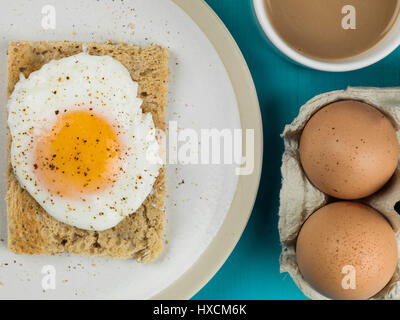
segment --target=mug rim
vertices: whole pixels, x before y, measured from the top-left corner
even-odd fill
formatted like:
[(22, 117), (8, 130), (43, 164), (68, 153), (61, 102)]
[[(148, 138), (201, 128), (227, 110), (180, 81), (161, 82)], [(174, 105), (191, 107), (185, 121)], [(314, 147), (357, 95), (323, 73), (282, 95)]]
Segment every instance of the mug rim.
[[(399, 14), (391, 27), (391, 30), (379, 41), (373, 46), (361, 54), (342, 59), (334, 60), (324, 60), (307, 56), (300, 53), (291, 47), (281, 38), (272, 25), (268, 16), (264, 3), (265, 0), (252, 0), (253, 8), (259, 24), (264, 33), (272, 44), (283, 54), (293, 61), (310, 68), (322, 71), (333, 72), (341, 72), (352, 71), (364, 68), (376, 63), (383, 59), (400, 46), (400, 32), (396, 32), (396, 26), (400, 27), (400, 14)], [(395, 40), (388, 43), (383, 42), (391, 35), (395, 35)]]

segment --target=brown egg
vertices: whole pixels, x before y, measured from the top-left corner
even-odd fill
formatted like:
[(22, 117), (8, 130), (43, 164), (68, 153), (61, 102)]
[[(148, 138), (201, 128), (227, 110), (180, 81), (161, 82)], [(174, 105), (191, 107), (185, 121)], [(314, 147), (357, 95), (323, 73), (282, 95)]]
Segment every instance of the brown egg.
[(386, 286), (392, 277), (397, 265), (398, 252), (396, 239), (393, 229), (384, 217), (373, 209), (363, 204), (352, 202), (337, 202), (328, 205), (318, 210), (304, 223), (297, 239), (296, 252), (297, 262), (301, 273), (307, 282), (318, 291), (327, 297), (334, 299), (366, 299), (372, 297)]
[(327, 194), (340, 199), (356, 199), (368, 196), (379, 190), (392, 176), (397, 166), (399, 155), (399, 145), (394, 127), (385, 115), (372, 106), (358, 101), (346, 100), (330, 104), (320, 110), (313, 115), (304, 128), (300, 141), (300, 158), (304, 171), (311, 182), (319, 189)]

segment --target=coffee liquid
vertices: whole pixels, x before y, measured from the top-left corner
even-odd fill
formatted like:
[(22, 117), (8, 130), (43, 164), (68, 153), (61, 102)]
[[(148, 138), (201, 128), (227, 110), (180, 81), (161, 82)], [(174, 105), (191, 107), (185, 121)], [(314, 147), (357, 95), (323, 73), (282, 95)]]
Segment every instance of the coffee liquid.
[(265, 0), (265, 8), (275, 30), (288, 45), (301, 53), (311, 57), (326, 60), (333, 60), (351, 57), (367, 51), (380, 41), (390, 30), (399, 14), (400, 0)]

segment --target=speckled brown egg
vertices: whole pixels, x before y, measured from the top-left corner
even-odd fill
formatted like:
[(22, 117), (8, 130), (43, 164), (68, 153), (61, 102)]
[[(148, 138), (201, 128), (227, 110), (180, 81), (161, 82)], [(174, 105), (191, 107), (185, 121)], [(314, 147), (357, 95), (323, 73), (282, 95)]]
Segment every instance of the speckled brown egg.
[(302, 227), (297, 239), (296, 252), (297, 262), (301, 273), (306, 281), (319, 292), (327, 297), (334, 299), (366, 299), (373, 296), (384, 288), (391, 279), (396, 269), (398, 254), (397, 243), (393, 229), (384, 217), (373, 209), (363, 204), (352, 202), (337, 202), (328, 205), (318, 210), (308, 218)]
[(314, 114), (305, 126), (300, 139), (300, 160), (307, 177), (316, 187), (325, 193), (334, 197), (347, 200), (362, 198), (370, 195), (379, 190), (392, 176), (397, 166), (399, 154), (399, 145), (394, 127), (387, 117), (373, 106), (353, 100), (346, 100), (333, 103), (326, 106)]

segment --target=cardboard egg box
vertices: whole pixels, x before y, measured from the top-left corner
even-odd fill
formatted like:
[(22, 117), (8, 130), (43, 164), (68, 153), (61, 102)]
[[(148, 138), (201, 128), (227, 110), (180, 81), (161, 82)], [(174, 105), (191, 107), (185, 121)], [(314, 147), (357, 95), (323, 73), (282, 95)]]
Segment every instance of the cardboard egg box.
[[(279, 228), (282, 251), (280, 258), (281, 272), (288, 272), (302, 292), (311, 299), (329, 299), (314, 289), (305, 281), (300, 272), (296, 260), (296, 240), (301, 227), (307, 218), (318, 209), (331, 202), (332, 198), (314, 187), (305, 175), (300, 162), (299, 151), (299, 143), (301, 134), (304, 127), (313, 114), (328, 104), (341, 100), (358, 100), (369, 104), (377, 108), (390, 119), (396, 130), (398, 139), (400, 144), (400, 88), (349, 88), (346, 90), (334, 91), (317, 96), (302, 106), (296, 119), (290, 124), (286, 126), (282, 135), (285, 145), (285, 150), (282, 161), (282, 185), (280, 193)], [(391, 180), (379, 191), (368, 198), (357, 200), (370, 206), (385, 216), (391, 224), (396, 234), (397, 242), (400, 249), (400, 170), (399, 165)], [(395, 273), (391, 281), (384, 289), (371, 299), (400, 299), (400, 264), (399, 261)]]

